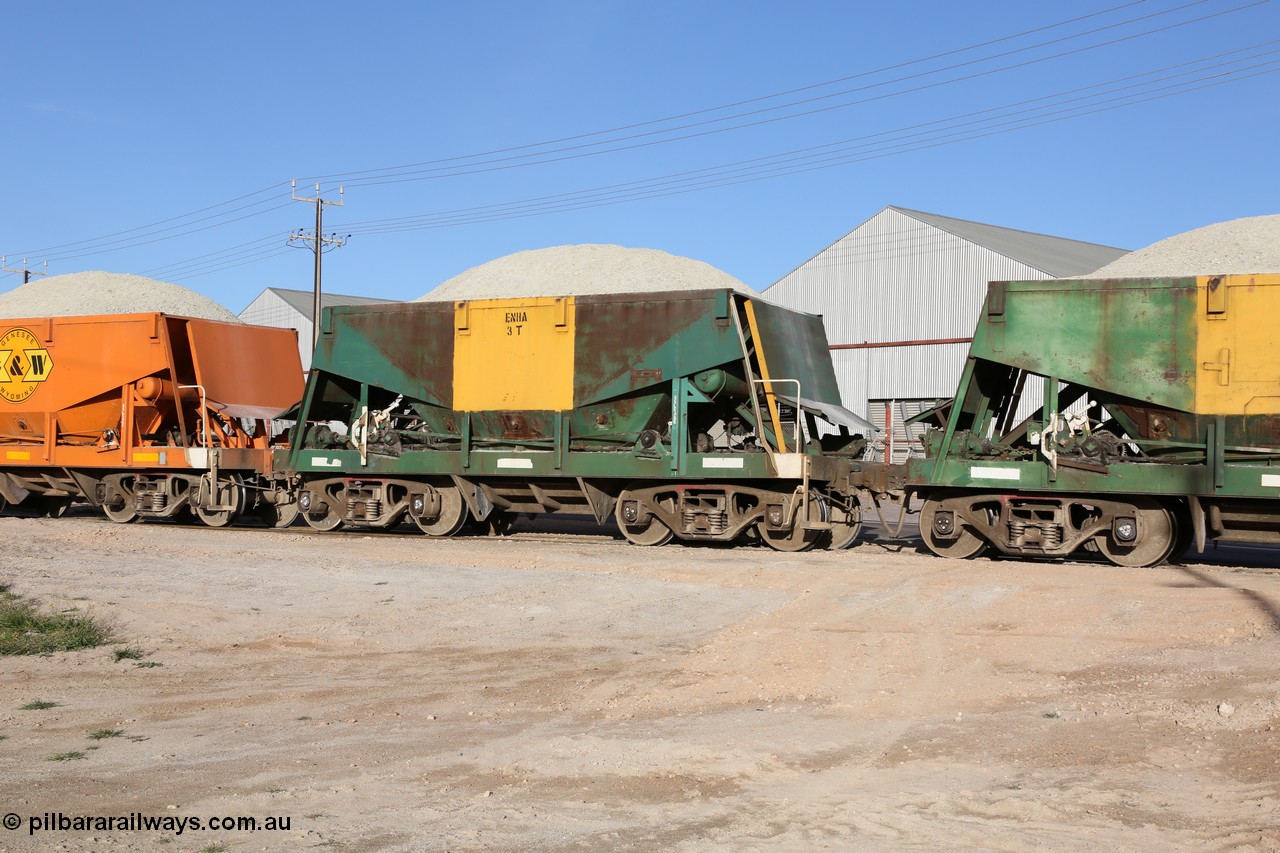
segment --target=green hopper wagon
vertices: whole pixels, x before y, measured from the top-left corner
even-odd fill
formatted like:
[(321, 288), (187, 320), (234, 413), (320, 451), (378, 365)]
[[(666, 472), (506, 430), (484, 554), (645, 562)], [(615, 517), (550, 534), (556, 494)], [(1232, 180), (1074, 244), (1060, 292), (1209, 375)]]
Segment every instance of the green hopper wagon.
[(672, 539), (726, 541), (753, 534), (779, 550), (848, 546), (860, 525), (859, 490), (884, 493), (894, 487), (884, 466), (861, 461), (870, 425), (842, 407), (820, 317), (790, 311), (727, 289), (717, 290), (348, 306), (327, 309), (287, 465), (298, 479), (299, 501), (306, 522), (321, 530), (345, 526), (384, 528), (408, 521), (430, 536), (451, 536), (468, 524), (501, 533), (518, 513), (569, 513), (593, 516), (602, 525), (613, 517), (628, 541), (652, 546)]
[[(917, 418), (931, 423), (925, 458), (910, 461), (909, 488), (924, 499), (919, 525), (926, 547), (942, 556), (971, 557), (988, 550), (1025, 557), (1062, 557), (1080, 550), (1096, 552), (1119, 566), (1152, 566), (1208, 541), (1280, 542), (1280, 309), (1280, 275), (1235, 275), (1158, 279), (992, 282), (955, 399)], [(1027, 414), (1023, 401), (1034, 389), (1043, 403)]]

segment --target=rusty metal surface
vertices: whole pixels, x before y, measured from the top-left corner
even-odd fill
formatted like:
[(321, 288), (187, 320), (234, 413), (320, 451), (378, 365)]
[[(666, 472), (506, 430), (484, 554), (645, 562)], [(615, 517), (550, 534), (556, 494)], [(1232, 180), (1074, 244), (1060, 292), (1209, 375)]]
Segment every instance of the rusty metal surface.
[(738, 360), (743, 356), (728, 318), (730, 291), (693, 291), (679, 292), (577, 297), (574, 400), (577, 407), (634, 392), (649, 386)]
[(1197, 377), (1196, 350), (1197, 287), (1195, 278), (1174, 279), (993, 282), (970, 349), (973, 356), (1131, 398), (1182, 411), (1192, 411)]
[(203, 386), (208, 401), (229, 416), (256, 419), (270, 419), (301, 400), (303, 386), (303, 377), (297, 342), (297, 332), (292, 330), (191, 319), (186, 324), (196, 376), (196, 384)]
[[(422, 303), (356, 306), (338, 306), (327, 310), (312, 368), (373, 385), (418, 400), (449, 409), (453, 408), (454, 303)], [(493, 370), (500, 370), (502, 365), (494, 364)]]

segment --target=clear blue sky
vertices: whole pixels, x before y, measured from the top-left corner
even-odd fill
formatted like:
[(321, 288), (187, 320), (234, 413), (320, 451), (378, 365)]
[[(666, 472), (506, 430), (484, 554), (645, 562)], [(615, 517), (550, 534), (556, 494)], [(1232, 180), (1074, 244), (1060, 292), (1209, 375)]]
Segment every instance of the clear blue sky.
[[(291, 177), (308, 196), (319, 179), (326, 198), (345, 184), (345, 207), (326, 207), (325, 231), (352, 235), (346, 246), (325, 256), (326, 290), (407, 299), (470, 267), (517, 250), (572, 243), (608, 243), (655, 248), (704, 260), (762, 289), (888, 204), (1131, 249), (1213, 221), (1279, 212), (1280, 3), (1254, 0), (918, 3), (790, 2), (547, 2), (205, 3), (10, 3), (5, 14), (0, 250), (11, 265), (48, 259), (50, 275), (94, 268), (143, 274), (185, 284), (238, 312), (266, 286), (311, 288), (311, 255), (284, 245), (290, 230), (312, 227), (312, 208), (289, 201)], [(20, 283), (11, 273), (0, 278), (0, 291)]]

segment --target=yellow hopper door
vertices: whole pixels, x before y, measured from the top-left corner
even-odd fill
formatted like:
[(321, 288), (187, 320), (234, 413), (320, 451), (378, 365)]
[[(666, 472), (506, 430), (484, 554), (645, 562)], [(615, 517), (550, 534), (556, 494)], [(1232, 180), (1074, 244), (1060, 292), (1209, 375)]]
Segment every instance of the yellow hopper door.
[(460, 411), (563, 411), (573, 408), (574, 350), (574, 302), (572, 297), (461, 301), (455, 305), (454, 388), (454, 408)]

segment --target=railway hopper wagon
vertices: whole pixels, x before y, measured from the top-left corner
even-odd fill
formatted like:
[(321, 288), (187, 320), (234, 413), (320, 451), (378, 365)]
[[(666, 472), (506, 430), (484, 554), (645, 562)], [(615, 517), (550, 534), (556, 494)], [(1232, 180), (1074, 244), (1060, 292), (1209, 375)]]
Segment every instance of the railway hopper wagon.
[(188, 518), (193, 514), (210, 526), (222, 526), (248, 511), (275, 525), (289, 524), (297, 515), (288, 480), (274, 470), (269, 419), (298, 401), (304, 387), (294, 331), (151, 313), (117, 315), (54, 317), (0, 321), (0, 504), (57, 516), (78, 498), (98, 507), (113, 521), (126, 522), (145, 517)]
[(864, 488), (883, 494), (894, 486), (885, 467), (860, 461), (869, 424), (842, 408), (820, 318), (783, 309), (728, 289), (334, 307), (323, 314), (320, 339), (286, 464), (299, 478), (299, 505), (307, 523), (320, 530), (347, 526), (381, 528), (409, 522), (433, 537), (451, 536), (468, 524), (501, 533), (519, 513), (591, 514), (600, 525), (613, 518), (630, 543), (656, 545), (678, 539), (725, 542), (751, 535), (780, 550), (848, 546), (857, 535), (861, 517), (857, 494)]
[[(920, 518), (921, 535), (928, 549), (942, 556), (970, 557), (987, 550), (1024, 557), (1062, 557), (1084, 549), (1123, 566), (1152, 566), (1208, 541), (1280, 542), (1280, 302), (1280, 275), (1234, 275), (1157, 279), (991, 282), (955, 399), (920, 418), (933, 424), (926, 437), (927, 457), (910, 461), (909, 487), (924, 500)], [(1018, 414), (1022, 398), (1038, 386), (1044, 404), (1024, 418)]]

